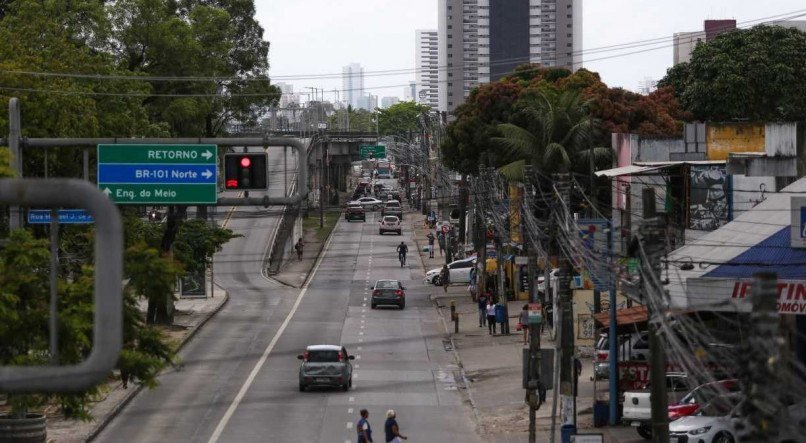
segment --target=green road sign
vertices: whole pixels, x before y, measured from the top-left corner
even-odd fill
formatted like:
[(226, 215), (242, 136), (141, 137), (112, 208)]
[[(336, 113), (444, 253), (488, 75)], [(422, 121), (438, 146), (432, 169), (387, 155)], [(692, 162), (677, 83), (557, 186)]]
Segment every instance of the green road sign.
[(377, 159), (386, 157), (386, 150), (385, 146), (381, 145), (362, 145), (359, 149), (361, 159), (365, 159), (370, 158), (370, 153), (372, 153), (372, 158)]
[(213, 145), (98, 145), (98, 187), (115, 202), (119, 204), (215, 204), (217, 200), (217, 146)]

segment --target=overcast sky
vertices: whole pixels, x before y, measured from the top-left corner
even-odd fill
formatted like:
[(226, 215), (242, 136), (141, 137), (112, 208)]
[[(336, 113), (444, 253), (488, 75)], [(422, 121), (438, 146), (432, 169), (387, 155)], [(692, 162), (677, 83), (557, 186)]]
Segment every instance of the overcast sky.
[[(296, 91), (306, 92), (305, 86), (327, 89), (325, 100), (335, 99), (334, 89), (341, 89), (341, 68), (350, 63), (360, 63), (366, 71), (365, 84), (367, 91), (379, 96), (403, 96), (404, 85), (414, 80), (415, 29), (437, 29), (437, 0), (255, 0), (258, 19), (266, 32), (265, 36), (270, 42), (270, 72), (273, 82), (293, 83)], [(755, 0), (585, 0), (583, 6), (583, 64), (587, 69), (598, 72), (607, 85), (636, 90), (645, 77), (660, 79), (672, 62), (671, 36), (675, 32), (702, 30), (703, 19), (735, 19), (740, 23), (756, 23), (763, 18), (782, 15), (806, 14), (806, 4), (801, 0), (778, 0), (762, 2)], [(639, 46), (604, 52), (596, 48), (638, 42)], [(644, 41), (665, 38), (653, 44), (639, 44)], [(395, 70), (396, 76), (376, 72)], [(795, 19), (806, 20), (806, 16)]]

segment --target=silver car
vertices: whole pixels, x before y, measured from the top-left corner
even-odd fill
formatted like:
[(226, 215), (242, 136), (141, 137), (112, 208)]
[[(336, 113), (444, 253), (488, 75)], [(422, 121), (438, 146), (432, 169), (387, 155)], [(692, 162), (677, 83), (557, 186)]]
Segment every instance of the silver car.
[(347, 353), (345, 347), (336, 345), (312, 345), (307, 347), (305, 353), (297, 356), (302, 362), (299, 371), (299, 391), (304, 392), (308, 387), (321, 386), (339, 387), (345, 392), (352, 386), (352, 366), (351, 362), (355, 357)]

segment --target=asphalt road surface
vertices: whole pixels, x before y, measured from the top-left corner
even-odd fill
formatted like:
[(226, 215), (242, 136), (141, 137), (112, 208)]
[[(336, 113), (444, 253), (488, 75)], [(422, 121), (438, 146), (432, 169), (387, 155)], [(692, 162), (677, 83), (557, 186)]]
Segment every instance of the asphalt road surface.
[[(378, 234), (377, 214), (370, 214), (365, 222), (349, 223), (341, 219), (308, 285), (301, 290), (286, 287), (261, 276), (261, 261), (268, 240), (276, 224), (276, 216), (254, 216), (254, 209), (234, 211), (227, 226), (246, 236), (231, 241), (216, 258), (216, 281), (230, 292), (230, 301), (181, 352), (184, 368), (161, 375), (159, 388), (142, 391), (98, 437), (98, 441), (152, 442), (156, 441), (227, 442), (355, 442), (354, 426), (360, 408), (368, 408), (376, 441), (383, 441), (383, 425), (386, 409), (396, 409), (402, 432), (413, 441), (478, 442), (470, 412), (458, 389), (458, 371), (449, 352), (444, 349), (442, 324), (428, 299), (420, 262), (411, 262), (401, 269), (394, 247), (403, 239), (411, 249), (410, 259), (419, 260), (405, 224), (403, 237)], [(298, 392), (298, 355), (309, 344), (343, 344), (356, 358), (352, 390), (345, 392), (333, 389)], [(369, 286), (378, 278), (399, 278), (407, 288), (406, 310), (369, 308)], [(270, 153), (270, 166), (282, 166), (282, 150), (278, 155)], [(282, 182), (271, 191), (273, 195), (282, 195)]]

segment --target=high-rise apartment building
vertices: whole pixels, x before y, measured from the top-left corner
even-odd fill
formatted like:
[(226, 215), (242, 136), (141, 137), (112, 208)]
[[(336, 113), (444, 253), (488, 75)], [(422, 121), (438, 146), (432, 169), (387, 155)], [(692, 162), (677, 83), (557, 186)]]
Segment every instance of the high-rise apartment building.
[(364, 69), (359, 63), (353, 63), (343, 67), (342, 84), (343, 93), (345, 103), (355, 108), (359, 108), (359, 99), (364, 96)]
[(416, 30), (416, 52), (415, 56), (416, 76), (417, 94), (414, 99), (420, 103), (428, 105), (435, 109), (438, 107), (439, 64), (438, 51), (438, 31), (434, 30)]
[(439, 19), (439, 91), (438, 110), (451, 112), (467, 97), (471, 90), (480, 84), (500, 79), (520, 64), (533, 63), (548, 67), (564, 67), (574, 71), (581, 67), (582, 23), (581, 0), (440, 0), (438, 9)]

